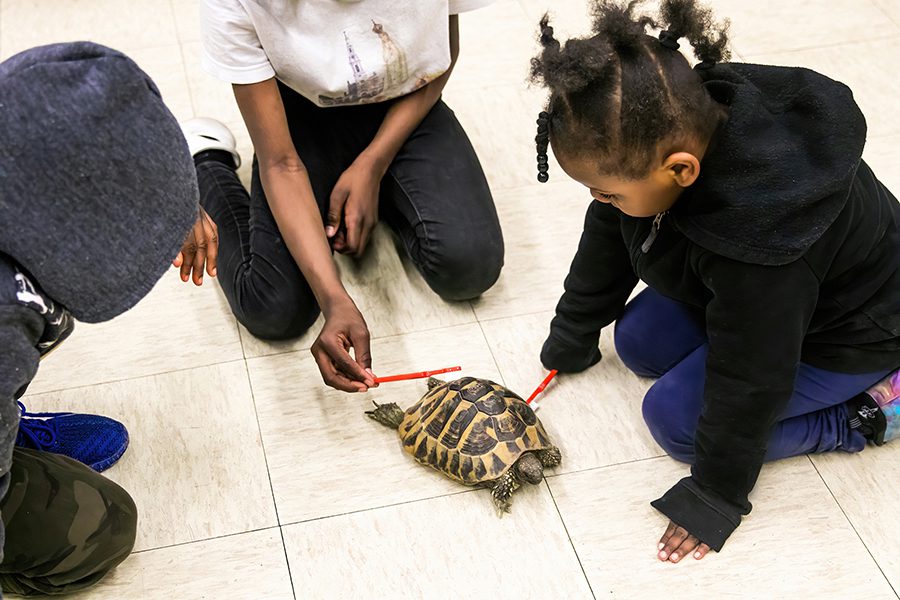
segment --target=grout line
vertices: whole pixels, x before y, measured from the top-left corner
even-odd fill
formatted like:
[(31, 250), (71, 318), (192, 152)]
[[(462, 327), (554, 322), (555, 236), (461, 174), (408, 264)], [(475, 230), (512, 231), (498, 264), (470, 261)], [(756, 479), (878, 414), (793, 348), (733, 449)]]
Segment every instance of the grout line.
[[(180, 43), (179, 46), (179, 51), (182, 61), (182, 68), (187, 89), (187, 93), (191, 104), (192, 118), (197, 118), (197, 109), (192, 89), (190, 75), (189, 77), (187, 66), (187, 57), (184, 49), (184, 45)], [(235, 318), (236, 326), (237, 324), (236, 320)]]
[(852, 520), (847, 514), (840, 502), (819, 470), (815, 462), (808, 453), (806, 457), (812, 465), (820, 479), (828, 490), (835, 503), (839, 508), (848, 523), (881, 573), (887, 583), (894, 593), (896, 597), (900, 598), (898, 591), (893, 585), (891, 581), (885, 573), (882, 567), (860, 534)]
[(478, 488), (469, 488), (449, 493), (381, 505), (362, 508), (334, 514), (318, 516), (282, 524), (281, 528), (325, 520), (388, 508), (429, 501), (437, 499), (482, 491)]
[(174, 27), (179, 46), (184, 42), (181, 38), (180, 28), (178, 25), (178, 21), (176, 15), (176, 10), (174, 0), (169, 0), (169, 4), (172, 15)]
[(570, 475), (590, 472), (595, 471), (599, 471), (611, 468), (647, 461), (656, 460), (667, 457), (668, 455), (664, 453), (662, 454), (647, 457), (634, 459), (592, 467), (545, 475), (545, 479), (553, 479)]
[(557, 512), (560, 521), (565, 531), (571, 547), (575, 555), (592, 597), (596, 599), (596, 594), (594, 591), (589, 578), (586, 573), (584, 566), (573, 541), (558, 504), (549, 483), (545, 478), (544, 483), (550, 495)]
[[(280, 524), (282, 528), (302, 524), (382, 509), (423, 502), (470, 493), (475, 493), (482, 491), (478, 488), (465, 488), (457, 491), (438, 495), (373, 506), (309, 518)], [(550, 475), (545, 475), (545, 479), (550, 479), (592, 471), (597, 471), (605, 469), (645, 461), (656, 460), (667, 456), (663, 453), (662, 455), (637, 459), (588, 468)]]
[(296, 589), (295, 591), (290, 565), (290, 561), (287, 552), (285, 540), (278, 509), (277, 502), (266, 450), (265, 440), (262, 432), (255, 394), (246, 359), (243, 360), (245, 374), (248, 384), (256, 418), (257, 425), (257, 429), (263, 454), (267, 477), (270, 485), (270, 491), (277, 522), (288, 573), (293, 595), (296, 599)]
[(222, 539), (271, 530), (279, 527), (276, 525), (274, 526), (264, 527), (250, 530), (225, 534), (194, 540), (170, 544), (134, 551), (130, 554), (141, 554), (155, 551), (180, 547), (210, 541)]
[(22, 398), (37, 398), (41, 396), (107, 385), (156, 377), (199, 369), (215, 367), (244, 361), (243, 357), (229, 360), (205, 364), (200, 364), (187, 367), (152, 373), (144, 374), (105, 381), (100, 381), (81, 385), (43, 390), (25, 394)]
[(545, 308), (545, 309), (501, 316), (495, 316), (479, 319), (479, 323), (488, 323), (492, 322), (519, 318), (554, 312), (554, 308)]
[(286, 545), (283, 528), (279, 526), (279, 533), (281, 538), (287, 570), (294, 600), (298, 599), (294, 583), (291, 569), (290, 560), (287, 552)]
[(878, 4), (871, 0), (869, 0), (869, 4), (884, 15), (888, 20), (896, 26), (900, 28), (900, 22), (896, 21), (892, 15), (885, 10)]
[[(245, 361), (251, 358), (257, 358), (255, 357), (251, 357), (247, 356), (247, 350), (244, 343), (244, 329), (238, 322), (237, 326), (238, 330), (238, 335), (242, 351), (243, 356)], [(250, 336), (249, 332), (247, 332)]]
[(477, 323), (490, 354), (498, 373), (499, 373), (504, 386), (508, 386), (507, 382), (506, 377), (502, 370), (494, 352), (492, 345), (488, 339), (488, 338), (482, 324), (479, 320)]
[[(484, 490), (477, 488), (462, 488), (457, 491), (414, 499), (374, 506), (338, 513), (297, 520), (266, 527), (208, 537), (199, 539), (147, 548), (132, 553), (137, 554), (226, 538), (278, 528), (282, 530), (282, 540), (283, 538), (283, 529), (287, 527), (382, 509), (418, 503), (465, 494), (477, 493)], [(545, 480), (570, 475), (609, 468), (638, 462), (654, 460), (665, 457), (661, 455), (605, 465), (545, 476)]]

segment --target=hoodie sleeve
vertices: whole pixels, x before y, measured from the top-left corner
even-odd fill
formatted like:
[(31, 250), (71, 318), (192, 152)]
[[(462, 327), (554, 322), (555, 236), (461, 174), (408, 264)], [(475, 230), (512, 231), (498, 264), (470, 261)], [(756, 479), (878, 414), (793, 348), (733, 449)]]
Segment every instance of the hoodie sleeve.
[[(36, 346), (44, 328), (44, 321), (35, 311), (21, 306), (0, 305), (0, 499), (6, 494), (13, 449), (18, 429), (19, 411), (16, 402), (35, 375), (39, 364), (39, 355)], [(0, 550), (4, 540), (2, 522), (0, 520)]]
[(565, 291), (556, 308), (556, 315), (551, 323), (550, 333), (541, 350), (541, 360), (545, 367), (565, 372), (579, 372), (597, 363), (601, 357), (598, 345), (601, 330), (621, 315), (627, 299), (638, 282), (621, 231), (620, 218), (617, 208), (595, 201), (588, 206), (583, 232), (578, 249), (565, 282)]
[(751, 508), (748, 496), (757, 481), (773, 426), (792, 395), (804, 338), (818, 298), (818, 279), (803, 259), (777, 267), (746, 264), (708, 253), (698, 261), (699, 275), (713, 296), (706, 310), (709, 350), (707, 359), (704, 403), (695, 438), (695, 458), (690, 477), (683, 479), (652, 505), (717, 552)]

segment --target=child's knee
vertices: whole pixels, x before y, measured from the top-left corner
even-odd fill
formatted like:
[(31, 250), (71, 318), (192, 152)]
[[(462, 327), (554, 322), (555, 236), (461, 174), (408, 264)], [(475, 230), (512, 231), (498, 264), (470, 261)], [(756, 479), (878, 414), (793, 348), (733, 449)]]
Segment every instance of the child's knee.
[(669, 389), (668, 382), (663, 378), (658, 381), (649, 389), (644, 398), (642, 406), (643, 417), (655, 441), (671, 457), (682, 462), (692, 463), (694, 456), (694, 435), (696, 424), (685, 423), (679, 416), (682, 411), (676, 410), (672, 403), (678, 402), (678, 394)]
[(627, 310), (616, 323), (614, 331), (614, 343), (617, 354), (627, 368), (639, 376), (656, 378), (663, 374), (652, 366), (648, 351), (649, 347), (647, 338), (643, 333), (644, 326), (638, 322), (638, 317), (634, 316), (634, 312)]
[(312, 325), (318, 317), (320, 310), (311, 292), (307, 294), (301, 292), (289, 293), (283, 290), (265, 297), (259, 297), (253, 302), (247, 302), (236, 314), (240, 322), (255, 337), (266, 340), (274, 341), (295, 339), (304, 334)]
[(498, 231), (495, 236), (487, 236), (482, 239), (464, 243), (460, 240), (456, 243), (444, 242), (442, 251), (429, 257), (426, 266), (422, 271), (424, 277), (429, 286), (442, 298), (449, 301), (464, 301), (476, 298), (492, 287), (499, 277), (504, 261), (504, 248), (502, 240), (502, 234)]
[[(115, 483), (75, 461), (59, 455), (16, 449), (11, 474), (10, 495), (4, 500), (3, 509), (6, 528), (5, 554), (2, 566), (2, 582), (6, 591), (26, 595), (37, 593), (54, 594), (74, 592), (92, 586), (128, 557), (135, 543), (137, 524), (137, 508), (128, 493)], [(29, 535), (36, 530), (43, 532), (40, 536)], [(65, 560), (57, 560), (61, 552), (65, 552)]]

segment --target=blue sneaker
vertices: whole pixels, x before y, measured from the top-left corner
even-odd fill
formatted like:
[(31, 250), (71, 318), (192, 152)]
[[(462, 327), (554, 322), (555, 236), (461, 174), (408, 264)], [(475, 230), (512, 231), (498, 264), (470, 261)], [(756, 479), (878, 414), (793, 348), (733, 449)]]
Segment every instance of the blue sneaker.
[(28, 413), (22, 403), (18, 402), (21, 412), (19, 430), (16, 440), (16, 446), (64, 455), (80, 462), (99, 472), (106, 470), (118, 461), (128, 447), (129, 439), (128, 432), (123, 424), (110, 418), (96, 415), (71, 413)]

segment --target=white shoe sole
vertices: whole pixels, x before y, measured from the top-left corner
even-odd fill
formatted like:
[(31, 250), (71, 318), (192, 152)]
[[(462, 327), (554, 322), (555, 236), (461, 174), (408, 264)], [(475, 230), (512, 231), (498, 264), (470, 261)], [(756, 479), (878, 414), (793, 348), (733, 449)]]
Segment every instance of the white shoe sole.
[(222, 150), (230, 153), (234, 159), (236, 168), (241, 166), (241, 159), (236, 149), (236, 141), (230, 130), (222, 123), (214, 119), (201, 117), (192, 119), (181, 124), (182, 131), (188, 144), (191, 155), (195, 156), (201, 152), (209, 150)]

